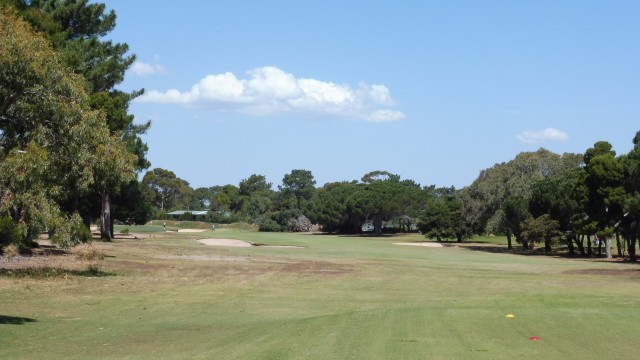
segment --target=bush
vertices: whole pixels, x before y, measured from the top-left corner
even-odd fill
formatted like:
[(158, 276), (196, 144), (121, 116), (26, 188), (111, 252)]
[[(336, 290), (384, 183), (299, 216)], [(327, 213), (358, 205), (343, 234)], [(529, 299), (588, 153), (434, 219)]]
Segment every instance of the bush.
[(259, 231), (266, 232), (280, 232), (283, 230), (281, 225), (280, 225), (275, 221), (269, 218), (265, 218), (260, 221), (259, 226)]
[(0, 249), (11, 244), (18, 244), (20, 241), (20, 236), (18, 228), (10, 217), (6, 216), (4, 217), (0, 217)]
[(311, 222), (306, 216), (302, 215), (301, 215), (296, 218), (293, 218), (289, 219), (287, 224), (288, 226), (289, 231), (298, 232), (306, 232), (311, 231), (311, 230), (313, 226)]
[(83, 243), (89, 242), (93, 239), (90, 231), (83, 223), (78, 213), (74, 213), (71, 217), (64, 219), (53, 226), (55, 234), (51, 237), (52, 243), (53, 243), (63, 248), (68, 248)]
[(124, 228), (119, 232), (122, 234), (129, 234), (130, 231), (129, 228)]
[(183, 221), (190, 221), (194, 220), (194, 217), (192, 213), (190, 212), (186, 212), (181, 215), (180, 216), (180, 220)]

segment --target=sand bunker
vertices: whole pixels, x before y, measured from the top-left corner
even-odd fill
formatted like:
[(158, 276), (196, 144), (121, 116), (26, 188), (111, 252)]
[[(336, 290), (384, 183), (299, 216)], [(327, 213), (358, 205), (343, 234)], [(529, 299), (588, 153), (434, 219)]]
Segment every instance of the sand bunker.
[(180, 229), (176, 231), (180, 232), (191, 233), (195, 233), (207, 231), (206, 229)]
[(253, 244), (245, 241), (233, 239), (201, 239), (196, 241), (206, 245), (219, 246), (244, 247), (250, 247), (254, 246), (254, 247), (277, 248), (304, 248), (303, 246), (283, 245)]
[(392, 243), (395, 245), (414, 246), (433, 247), (443, 247), (443, 245), (439, 243), (423, 242), (417, 242), (415, 243)]
[(249, 247), (254, 246), (250, 243), (245, 241), (232, 239), (201, 239), (196, 241), (206, 245), (219, 246), (244, 247)]

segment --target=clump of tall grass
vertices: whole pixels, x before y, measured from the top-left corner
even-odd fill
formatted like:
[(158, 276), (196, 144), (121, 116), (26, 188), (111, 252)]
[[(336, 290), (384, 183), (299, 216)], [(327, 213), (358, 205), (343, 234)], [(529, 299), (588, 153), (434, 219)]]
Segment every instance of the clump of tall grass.
[(76, 256), (79, 260), (93, 261), (98, 260), (103, 260), (105, 256), (101, 251), (91, 244), (85, 244), (81, 244), (74, 247), (75, 252)]

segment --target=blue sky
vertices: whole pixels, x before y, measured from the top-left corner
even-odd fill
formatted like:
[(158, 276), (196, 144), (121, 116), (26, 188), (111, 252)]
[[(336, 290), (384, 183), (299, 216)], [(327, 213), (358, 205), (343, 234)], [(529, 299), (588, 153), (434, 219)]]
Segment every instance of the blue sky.
[(152, 120), (152, 128), (144, 138), (150, 148), (148, 155), (153, 167), (169, 169), (195, 187), (235, 184), (254, 173), (263, 175), (276, 186), (293, 169), (311, 170), (319, 186), (327, 182), (360, 179), (367, 171), (386, 170), (426, 185), (465, 187), (484, 169), (513, 158), (519, 153), (544, 147), (552, 151), (582, 153), (600, 139), (611, 142), (619, 154), (629, 152), (633, 136), (640, 128), (640, 1), (314, 1), (195, 1), (173, 2), (110, 0), (105, 3), (119, 15), (116, 28), (108, 37), (117, 42), (126, 42), (138, 57), (121, 86), (122, 90), (145, 89), (145, 95), (133, 102), (130, 110), (139, 121)]

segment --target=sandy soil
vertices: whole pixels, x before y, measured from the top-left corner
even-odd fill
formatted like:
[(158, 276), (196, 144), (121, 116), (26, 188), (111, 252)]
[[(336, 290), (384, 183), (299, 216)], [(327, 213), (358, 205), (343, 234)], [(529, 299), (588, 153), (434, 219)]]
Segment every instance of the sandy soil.
[(439, 243), (421, 242), (419, 243), (393, 243), (394, 245), (413, 246), (433, 247), (443, 247), (443, 245)]
[(180, 232), (191, 233), (195, 233), (207, 231), (207, 229), (180, 229), (176, 231)]

